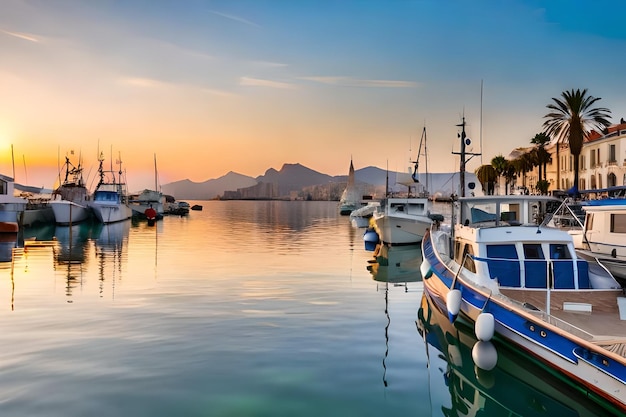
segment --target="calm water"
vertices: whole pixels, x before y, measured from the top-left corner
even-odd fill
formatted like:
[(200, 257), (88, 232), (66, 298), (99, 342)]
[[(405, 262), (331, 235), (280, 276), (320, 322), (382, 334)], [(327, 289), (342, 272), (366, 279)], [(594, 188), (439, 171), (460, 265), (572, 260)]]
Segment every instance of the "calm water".
[[(3, 348), (0, 352), (0, 414), (10, 416), (433, 416), (465, 415), (476, 404), (483, 404), (483, 415), (546, 415), (546, 410), (562, 412), (554, 415), (604, 415), (577, 395), (560, 394), (559, 385), (532, 387), (524, 391), (524, 400), (511, 405), (474, 379), (463, 380), (463, 368), (447, 361), (456, 330), (445, 332), (431, 320), (420, 333), (416, 325), (419, 310), (424, 317), (419, 247), (393, 248), (375, 261), (371, 252), (365, 252), (361, 229), (352, 229), (347, 218), (338, 215), (335, 202), (199, 202), (205, 208), (186, 217), (166, 217), (154, 227), (129, 222), (107, 226), (46, 227), (27, 231), (27, 236), (56, 240), (47, 245), (31, 246), (13, 253), (13, 262), (0, 263), (0, 331)], [(504, 370), (509, 379), (494, 374), (498, 381), (518, 381)]]

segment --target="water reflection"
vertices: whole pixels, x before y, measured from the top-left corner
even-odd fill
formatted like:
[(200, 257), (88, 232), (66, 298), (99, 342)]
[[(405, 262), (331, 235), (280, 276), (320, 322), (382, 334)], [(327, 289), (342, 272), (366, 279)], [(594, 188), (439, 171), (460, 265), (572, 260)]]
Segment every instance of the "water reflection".
[(402, 283), (417, 282), (422, 280), (420, 269), (422, 258), (421, 248), (420, 245), (392, 246), (384, 245), (378, 245), (374, 253), (374, 258), (370, 263), (368, 268), (374, 280), (379, 282)]
[(127, 255), (127, 244), (131, 223), (131, 219), (124, 221), (110, 224), (98, 225), (92, 232), (94, 236), (95, 250), (95, 254), (98, 265), (99, 277), (99, 293), (102, 298), (104, 294), (106, 277), (111, 279), (111, 289), (112, 299), (115, 295), (115, 285), (116, 281), (122, 278), (123, 267), (126, 263)]
[[(497, 366), (490, 371), (484, 371), (475, 366), (472, 355), (472, 349), (477, 341), (471, 327), (459, 320), (452, 324), (444, 314), (435, 308), (426, 294), (422, 298), (421, 306), (418, 312), (418, 330), (425, 342), (431, 393), (440, 392), (442, 384), (449, 390), (450, 402), (444, 401), (440, 408), (445, 416), (501, 416), (505, 415), (534, 416), (550, 416), (611, 415), (602, 405), (591, 401), (574, 388), (519, 351), (509, 349), (506, 345), (494, 342), (498, 353)], [(431, 398), (433, 409), (437, 408), (435, 401)]]
[(422, 259), (421, 249), (419, 245), (395, 246), (383, 245), (379, 245), (374, 252), (374, 258), (370, 260), (367, 269), (371, 274), (373, 279), (378, 282), (384, 284), (382, 291), (384, 292), (385, 306), (384, 312), (386, 320), (384, 332), (385, 340), (385, 350), (382, 361), (383, 373), (382, 379), (384, 387), (388, 387), (387, 372), (387, 361), (389, 353), (390, 334), (389, 330), (391, 325), (390, 302), (390, 283), (392, 287), (403, 287), (404, 292), (408, 292), (408, 282), (421, 282), (422, 278), (419, 266), (420, 266)]
[[(54, 263), (56, 272), (64, 274), (66, 282), (66, 296), (71, 297), (73, 288), (74, 290), (82, 281), (83, 273), (89, 258), (89, 244), (92, 234), (92, 226), (88, 221), (71, 226), (56, 226), (54, 233), (56, 244), (53, 248)], [(72, 302), (70, 298), (67, 302)]]

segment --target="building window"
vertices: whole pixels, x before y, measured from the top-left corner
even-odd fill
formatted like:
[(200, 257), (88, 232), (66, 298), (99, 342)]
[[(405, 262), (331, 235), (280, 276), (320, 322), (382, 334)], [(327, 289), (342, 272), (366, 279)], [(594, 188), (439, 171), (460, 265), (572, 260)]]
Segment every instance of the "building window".
[(596, 164), (596, 156), (595, 149), (592, 149), (590, 152), (590, 168), (595, 168)]
[(599, 173), (598, 175), (598, 188), (603, 188), (602, 183), (602, 177)]
[(609, 144), (609, 161), (607, 162), (614, 164), (617, 162), (616, 159), (616, 146), (615, 144), (611, 144), (610, 146)]
[(607, 176), (607, 187), (612, 187), (617, 185), (617, 179), (615, 174), (613, 173), (609, 173)]

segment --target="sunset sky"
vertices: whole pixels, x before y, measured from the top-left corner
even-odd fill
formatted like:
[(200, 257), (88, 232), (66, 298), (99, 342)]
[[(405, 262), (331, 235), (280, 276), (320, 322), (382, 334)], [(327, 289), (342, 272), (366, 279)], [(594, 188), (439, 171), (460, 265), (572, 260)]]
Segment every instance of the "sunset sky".
[[(13, 148), (16, 182), (53, 188), (61, 158), (72, 150), (75, 163), (82, 154), (89, 185), (96, 176), (98, 148), (104, 152), (107, 164), (121, 157), (131, 191), (154, 187), (154, 154), (161, 184), (187, 179), (197, 182), (219, 177), (231, 171), (255, 177), (286, 163), (298, 163), (329, 175), (346, 175), (352, 157), (356, 170), (370, 165), (404, 172), (409, 158), (415, 159), (422, 130), (426, 125), (430, 172), (449, 172), (458, 169), (458, 160), (450, 152), (458, 150), (457, 126), (464, 114), (474, 153), (482, 150), (484, 164), (500, 153), (506, 156), (515, 147), (526, 146), (541, 127), (551, 99), (572, 88), (585, 88), (613, 113), (613, 123), (626, 116), (626, 4), (619, 0), (575, 2), (566, 0), (450, 1), (257, 0), (183, 1), (136, 0), (114, 1), (1, 0), (0, 13), (0, 172), (12, 176), (11, 144)], [(473, 171), (481, 162), (477, 156), (467, 168)]]

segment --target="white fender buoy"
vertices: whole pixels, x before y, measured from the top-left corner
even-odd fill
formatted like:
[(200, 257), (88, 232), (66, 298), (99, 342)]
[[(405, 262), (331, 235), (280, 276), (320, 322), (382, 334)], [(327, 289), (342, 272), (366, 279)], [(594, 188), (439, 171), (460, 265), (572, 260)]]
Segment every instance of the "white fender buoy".
[(486, 341), (479, 341), (472, 347), (472, 358), (477, 367), (483, 370), (487, 371), (491, 370), (495, 367), (497, 363), (498, 355), (495, 347), (492, 342)]
[(446, 297), (446, 304), (448, 312), (448, 317), (451, 323), (455, 321), (459, 313), (461, 305), (462, 296), (460, 290), (456, 289), (451, 289), (448, 293)]
[(475, 323), (475, 332), (476, 338), (480, 341), (490, 341), (494, 335), (495, 325), (495, 321), (493, 315), (490, 313), (480, 313)]
[(420, 270), (421, 274), (424, 279), (427, 279), (431, 277), (433, 272), (432, 271), (431, 267), (428, 261), (424, 259), (421, 264), (420, 266)]

